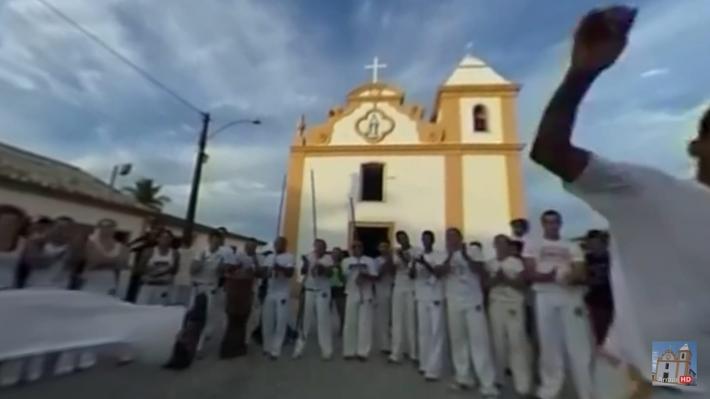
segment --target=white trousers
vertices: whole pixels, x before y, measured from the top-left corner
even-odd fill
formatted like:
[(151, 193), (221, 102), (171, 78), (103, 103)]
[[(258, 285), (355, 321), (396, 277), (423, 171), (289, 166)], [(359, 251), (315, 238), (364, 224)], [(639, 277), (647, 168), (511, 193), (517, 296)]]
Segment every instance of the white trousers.
[(172, 285), (169, 284), (165, 285), (153, 285), (143, 284), (140, 288), (136, 304), (145, 305), (162, 305), (166, 306), (171, 304), (172, 296)]
[(403, 353), (406, 352), (410, 359), (415, 360), (417, 359), (416, 323), (415, 318), (416, 312), (414, 294), (413, 290), (405, 291), (398, 291), (395, 289), (393, 293), (392, 304), (392, 349), (390, 359), (394, 361), (400, 361)]
[(351, 357), (355, 356), (368, 357), (370, 353), (371, 349), (373, 333), (373, 325), (372, 325), (374, 301), (371, 299), (360, 300), (358, 295), (348, 295), (346, 301), (345, 319), (344, 323), (343, 342), (343, 353), (344, 357)]
[(252, 305), (249, 317), (246, 328), (246, 335), (245, 337), (247, 345), (251, 343), (252, 337), (256, 331), (259, 327), (262, 315), (262, 306), (259, 299), (258, 291), (255, 289), (252, 300)]
[(289, 303), (288, 294), (284, 295), (267, 295), (262, 308), (262, 326), (263, 350), (270, 355), (277, 358), (280, 356), (286, 333), (289, 320), (290, 307)]
[(377, 349), (384, 352), (388, 352), (391, 351), (391, 342), (392, 298), (391, 294), (383, 294), (376, 297), (375, 309), (374, 332), (375, 341)]
[(322, 358), (330, 358), (333, 352), (332, 345), (332, 331), (330, 305), (331, 297), (330, 290), (310, 290), (306, 289), (305, 294), (303, 314), (303, 323), (299, 332), (299, 338), (296, 344), (294, 352), (294, 358), (303, 354), (312, 324), (315, 322), (318, 340), (321, 351)]
[(471, 372), (471, 365), (473, 364), (477, 377), (481, 384), (481, 393), (485, 395), (493, 395), (499, 393), (495, 387), (495, 365), (491, 353), (491, 344), (489, 336), (487, 319), (482, 304), (474, 304), (467, 298), (448, 300), (447, 308), (452, 357), (456, 382), (463, 385), (472, 386), (473, 382)]
[(497, 370), (496, 374), (499, 380), (503, 380), (505, 367), (509, 365), (512, 372), (515, 389), (518, 394), (525, 395), (530, 393), (532, 381), (531, 349), (525, 329), (525, 310), (524, 303), (507, 302), (491, 300), (489, 307), (489, 315), (491, 326)]
[(226, 326), (225, 299), (224, 290), (215, 284), (193, 284), (189, 309), (193, 306), (194, 302), (198, 295), (204, 294), (207, 299), (207, 305), (206, 322), (204, 332), (201, 336), (198, 345), (198, 351), (204, 350), (204, 342), (217, 337), (224, 333)]
[(592, 399), (592, 355), (593, 341), (586, 308), (581, 297), (577, 298), (562, 294), (537, 292), (536, 297), (536, 325), (538, 329), (538, 337), (540, 346), (539, 369), (541, 384), (538, 390), (538, 396), (542, 399), (553, 399), (558, 396), (564, 383), (565, 369), (565, 353), (570, 362), (571, 373), (577, 393), (578, 399)]
[(417, 302), (418, 335), (420, 371), (423, 372), (426, 378), (438, 379), (441, 375), (444, 355), (445, 338), (446, 330), (445, 323), (444, 304), (444, 300), (421, 300)]

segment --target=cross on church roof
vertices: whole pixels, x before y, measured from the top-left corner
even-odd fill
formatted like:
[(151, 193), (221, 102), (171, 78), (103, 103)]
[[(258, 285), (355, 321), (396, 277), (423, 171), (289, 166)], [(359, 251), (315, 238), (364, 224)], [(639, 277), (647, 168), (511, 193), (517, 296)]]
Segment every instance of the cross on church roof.
[(383, 69), (387, 67), (387, 65), (385, 64), (379, 64), (379, 60), (377, 56), (375, 56), (372, 64), (368, 65), (365, 66), (365, 69), (372, 69), (372, 83), (377, 83), (378, 81), (378, 69), (382, 68)]

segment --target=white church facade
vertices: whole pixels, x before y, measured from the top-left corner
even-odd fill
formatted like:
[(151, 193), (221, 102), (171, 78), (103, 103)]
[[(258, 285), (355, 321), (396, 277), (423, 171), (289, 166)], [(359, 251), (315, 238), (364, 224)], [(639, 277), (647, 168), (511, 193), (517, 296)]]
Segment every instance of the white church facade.
[(426, 117), (423, 106), (405, 103), (405, 93), (395, 86), (377, 81), (377, 60), (374, 64), (373, 81), (355, 88), (347, 96), (345, 104), (330, 111), (326, 122), (313, 126), (300, 125), (291, 147), (281, 230), (288, 240), (291, 252), (308, 253), (315, 236), (325, 239), (329, 246), (349, 246), (354, 234), (363, 241), (368, 252), (382, 239), (393, 241), (396, 230), (405, 230), (416, 244), (422, 231), (432, 229), (441, 245), (446, 227), (459, 227), (467, 241), (477, 240), (488, 243), (495, 234), (508, 232), (508, 221), (525, 215), (521, 159), (522, 145), (518, 138), (516, 123), (516, 103), (519, 86), (507, 80), (478, 58), (466, 56), (437, 91), (433, 115)]

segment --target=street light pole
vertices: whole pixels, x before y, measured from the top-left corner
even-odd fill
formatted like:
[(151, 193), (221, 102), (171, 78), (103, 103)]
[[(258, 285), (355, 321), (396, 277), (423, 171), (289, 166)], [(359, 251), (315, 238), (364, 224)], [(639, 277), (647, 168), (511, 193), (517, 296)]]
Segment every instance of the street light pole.
[(186, 243), (191, 243), (195, 220), (196, 207), (199, 193), (199, 188), (204, 160), (205, 151), (206, 147), (210, 122), (211, 118), (209, 113), (203, 113), (203, 124), (198, 145), (198, 150), (195, 163), (191, 188), (183, 234), (183, 241)]
[(218, 128), (208, 135), (211, 118), (210, 113), (203, 113), (203, 124), (198, 145), (198, 151), (194, 168), (193, 177), (187, 212), (186, 219), (183, 231), (183, 242), (190, 244), (194, 228), (197, 205), (203, 165), (205, 161), (207, 141), (212, 138), (218, 133), (234, 125), (247, 123), (260, 126), (261, 122), (259, 119), (239, 119), (226, 124)]

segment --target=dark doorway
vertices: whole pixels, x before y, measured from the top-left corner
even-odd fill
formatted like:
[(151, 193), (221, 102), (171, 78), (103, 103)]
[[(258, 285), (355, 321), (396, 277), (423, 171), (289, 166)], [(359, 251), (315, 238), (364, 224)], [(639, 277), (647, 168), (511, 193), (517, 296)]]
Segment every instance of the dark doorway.
[(364, 250), (364, 254), (371, 257), (376, 257), (379, 255), (378, 250), (378, 245), (384, 241), (389, 240), (389, 229), (386, 227), (356, 227), (355, 232), (357, 240), (358, 238), (363, 244)]

